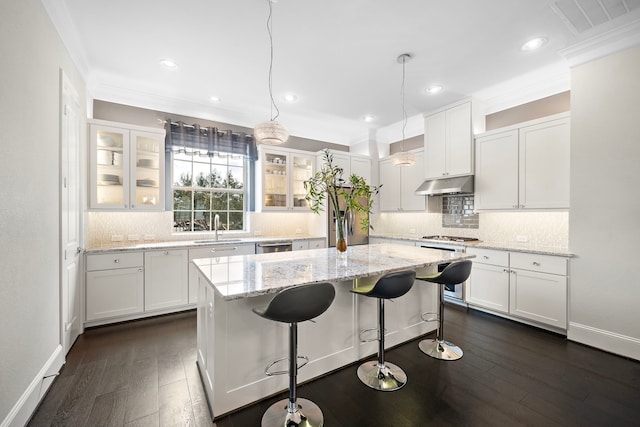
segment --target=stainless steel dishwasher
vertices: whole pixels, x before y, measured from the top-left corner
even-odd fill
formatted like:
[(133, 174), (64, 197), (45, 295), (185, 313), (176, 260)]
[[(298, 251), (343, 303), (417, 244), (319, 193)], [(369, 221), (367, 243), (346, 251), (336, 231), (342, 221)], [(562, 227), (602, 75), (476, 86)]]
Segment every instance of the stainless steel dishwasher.
[(283, 252), (292, 251), (292, 241), (278, 241), (280, 242), (260, 243), (256, 243), (256, 253), (259, 254), (264, 253)]

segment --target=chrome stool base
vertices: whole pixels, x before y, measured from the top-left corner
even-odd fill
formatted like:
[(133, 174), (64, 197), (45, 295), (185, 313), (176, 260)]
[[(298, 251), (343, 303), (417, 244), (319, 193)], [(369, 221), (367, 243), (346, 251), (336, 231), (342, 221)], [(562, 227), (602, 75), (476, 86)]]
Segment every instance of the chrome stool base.
[(459, 347), (452, 343), (447, 341), (440, 341), (436, 339), (429, 339), (427, 340), (423, 340), (419, 342), (419, 347), (422, 352), (433, 358), (444, 360), (459, 360), (463, 355), (463, 350)]
[(399, 389), (405, 385), (407, 381), (407, 376), (401, 368), (391, 363), (387, 362), (381, 368), (378, 361), (369, 361), (360, 365), (357, 370), (357, 374), (360, 380), (366, 385), (376, 390), (383, 391), (394, 391)]
[(323, 414), (319, 407), (311, 401), (303, 398), (297, 398), (297, 410), (293, 412), (289, 411), (290, 399), (284, 399), (277, 402), (270, 406), (264, 414), (262, 418), (261, 427), (322, 427), (324, 424)]

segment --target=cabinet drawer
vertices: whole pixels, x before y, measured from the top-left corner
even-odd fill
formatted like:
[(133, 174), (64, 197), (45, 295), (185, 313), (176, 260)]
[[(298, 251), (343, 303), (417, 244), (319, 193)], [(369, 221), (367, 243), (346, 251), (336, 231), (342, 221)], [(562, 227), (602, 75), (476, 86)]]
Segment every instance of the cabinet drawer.
[(509, 252), (489, 249), (477, 248), (468, 247), (466, 251), (467, 253), (476, 255), (476, 258), (471, 259), (473, 263), (478, 263), (496, 265), (508, 267), (509, 263)]
[(116, 253), (87, 255), (87, 271), (104, 270), (137, 267), (142, 267), (144, 264), (144, 259), (143, 252), (120, 252)]
[(255, 254), (255, 244), (231, 244), (225, 243), (220, 245), (189, 249), (189, 261), (192, 261), (193, 259), (206, 258), (227, 256), (242, 255)]
[(309, 249), (309, 242), (306, 240), (294, 240), (292, 243), (292, 249), (293, 251), (304, 250)]
[(309, 242), (309, 249), (313, 249), (324, 248), (326, 247), (325, 240), (323, 239), (310, 239)]
[(512, 252), (511, 255), (511, 268), (518, 269), (561, 275), (567, 275), (567, 259), (562, 257), (526, 253)]

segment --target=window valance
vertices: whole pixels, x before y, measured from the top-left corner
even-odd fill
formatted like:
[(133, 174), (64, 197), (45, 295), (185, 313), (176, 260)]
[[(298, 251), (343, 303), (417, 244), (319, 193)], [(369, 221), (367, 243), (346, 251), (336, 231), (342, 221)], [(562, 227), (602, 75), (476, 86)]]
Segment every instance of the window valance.
[(248, 135), (240, 132), (234, 132), (230, 130), (220, 130), (214, 127), (202, 127), (198, 124), (190, 125), (180, 122), (174, 122), (168, 119), (165, 123), (166, 134), (165, 145), (167, 151), (180, 151), (186, 149), (201, 156), (212, 156), (216, 154), (226, 154), (241, 155), (250, 160), (257, 160), (257, 152), (255, 140), (252, 135)]

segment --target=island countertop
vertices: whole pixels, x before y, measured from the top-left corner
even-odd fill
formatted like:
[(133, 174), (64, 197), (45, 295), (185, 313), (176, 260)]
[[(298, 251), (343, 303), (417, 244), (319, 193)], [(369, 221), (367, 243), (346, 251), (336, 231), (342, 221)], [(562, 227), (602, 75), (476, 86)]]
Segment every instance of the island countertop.
[(379, 244), (350, 246), (344, 259), (338, 258), (336, 248), (328, 248), (263, 254), (196, 259), (193, 262), (205, 278), (226, 301), (274, 293), (285, 287), (295, 286), (312, 283), (345, 281), (374, 276), (408, 269), (415, 270), (437, 264), (473, 258), (474, 255), (459, 252), (445, 251), (385, 243)]

